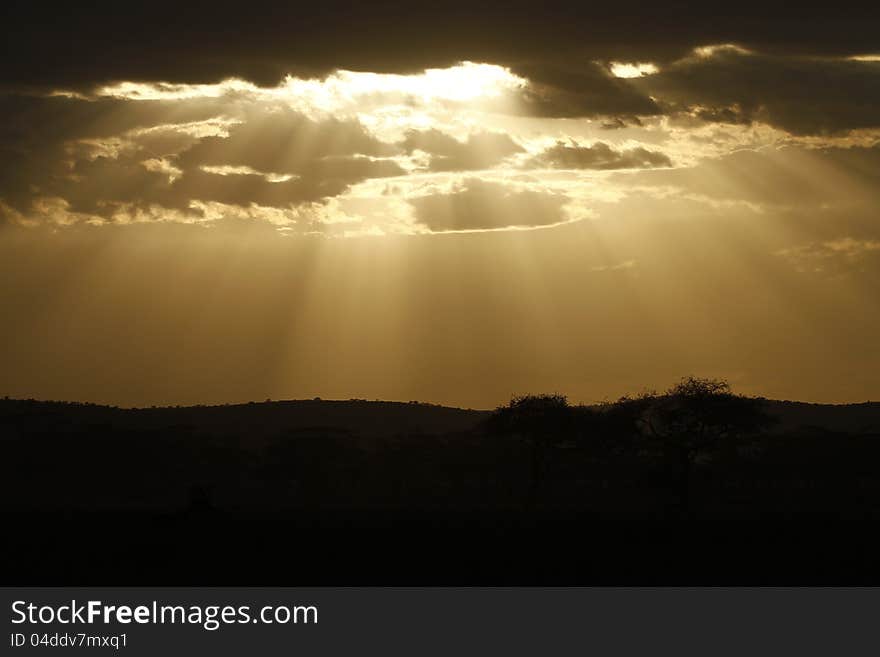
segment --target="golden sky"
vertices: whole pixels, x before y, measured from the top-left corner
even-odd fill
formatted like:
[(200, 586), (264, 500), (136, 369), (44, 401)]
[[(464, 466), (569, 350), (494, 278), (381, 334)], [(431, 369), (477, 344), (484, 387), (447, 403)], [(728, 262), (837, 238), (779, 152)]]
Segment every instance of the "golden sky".
[(785, 51), (741, 42), (701, 42), (678, 48), (583, 54), (569, 62), (455, 59), (424, 67), (337, 67), (310, 73), (293, 66), (273, 83), (246, 75), (178, 78), (97, 76), (91, 81), (68, 77), (0, 87), (0, 277), (0, 308), (0, 394), (133, 405), (208, 403), (306, 397), (417, 400), (472, 407), (493, 407), (518, 392), (562, 392), (575, 401), (594, 401), (667, 384), (685, 375), (724, 377), (740, 392), (780, 398), (841, 402), (880, 398), (880, 65), (875, 51)]

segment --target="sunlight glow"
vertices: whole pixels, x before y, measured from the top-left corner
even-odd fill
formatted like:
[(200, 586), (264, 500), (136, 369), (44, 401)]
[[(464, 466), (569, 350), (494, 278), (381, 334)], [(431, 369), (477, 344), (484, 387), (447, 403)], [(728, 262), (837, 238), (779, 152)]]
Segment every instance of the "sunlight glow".
[[(216, 84), (178, 84), (163, 82), (150, 83), (132, 82), (121, 82), (111, 85), (102, 86), (95, 91), (96, 95), (100, 97), (109, 97), (130, 100), (183, 100), (203, 98), (219, 98), (229, 94), (240, 93), (251, 94), (260, 93), (260, 88), (253, 84), (239, 79), (228, 79)], [(57, 96), (66, 92), (55, 92)]]
[(409, 97), (423, 101), (442, 100), (465, 102), (483, 98), (492, 98), (524, 86), (528, 82), (503, 66), (463, 62), (458, 65), (443, 69), (428, 69), (418, 75), (386, 74), (340, 70), (322, 79), (304, 79), (288, 75), (282, 83), (275, 87), (261, 87), (239, 79), (228, 79), (216, 84), (188, 84), (124, 82), (101, 87), (95, 91), (97, 95), (134, 100), (177, 100), (242, 95), (262, 100), (289, 100), (316, 106), (329, 111), (352, 102), (359, 98), (379, 95)]
[(723, 44), (716, 44), (697, 47), (693, 51), (696, 56), (702, 58), (710, 58), (720, 53), (727, 53), (741, 55), (749, 55), (753, 52), (734, 43), (725, 43)]
[(409, 75), (346, 71), (342, 70), (322, 80), (305, 80), (288, 76), (283, 86), (287, 93), (295, 97), (308, 96), (323, 106), (332, 106), (354, 97), (374, 95), (398, 95), (414, 97), (424, 101), (439, 99), (463, 102), (483, 97), (497, 97), (505, 91), (516, 89), (526, 84), (526, 80), (515, 75), (507, 68), (495, 65), (464, 62), (456, 66), (443, 69), (427, 69), (422, 74)]
[(271, 183), (279, 183), (288, 181), (300, 177), (290, 174), (282, 174), (270, 172), (262, 172), (254, 169), (248, 166), (237, 166), (223, 165), (217, 166), (207, 165), (203, 165), (199, 168), (204, 172), (224, 176), (244, 175), (261, 176)]
[(611, 72), (615, 77), (622, 78), (636, 78), (657, 73), (660, 69), (652, 63), (645, 63), (639, 62), (635, 63), (615, 62), (611, 62), (610, 67)]

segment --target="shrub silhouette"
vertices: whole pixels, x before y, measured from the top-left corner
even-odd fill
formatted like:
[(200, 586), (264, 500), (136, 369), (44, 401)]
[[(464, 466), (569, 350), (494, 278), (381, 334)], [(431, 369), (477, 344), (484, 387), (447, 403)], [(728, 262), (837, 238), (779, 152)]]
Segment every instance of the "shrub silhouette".
[(506, 436), (525, 441), (530, 447), (530, 478), (527, 501), (532, 504), (537, 500), (546, 472), (546, 466), (549, 452), (563, 442), (572, 438), (575, 426), (575, 410), (568, 402), (565, 396), (556, 394), (514, 396), (507, 405), (497, 408), (489, 420), (489, 432), (496, 435)]
[(753, 438), (770, 425), (773, 420), (763, 409), (761, 400), (733, 394), (729, 385), (725, 380), (688, 377), (662, 393), (649, 392), (633, 398), (623, 398), (616, 405), (622, 409), (627, 409), (637, 431), (637, 448), (650, 458), (659, 458), (672, 475), (681, 507), (685, 509), (689, 508), (692, 473), (695, 465), (713, 460), (724, 448), (735, 448)]

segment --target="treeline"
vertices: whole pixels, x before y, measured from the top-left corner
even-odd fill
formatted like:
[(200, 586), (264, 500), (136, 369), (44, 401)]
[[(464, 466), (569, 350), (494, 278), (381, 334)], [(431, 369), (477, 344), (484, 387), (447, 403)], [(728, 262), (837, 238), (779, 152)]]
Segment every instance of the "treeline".
[(416, 408), (379, 407), (381, 413), (408, 413), (406, 422), (381, 434), (381, 417), (370, 416), (368, 429), (359, 432), (357, 422), (368, 423), (359, 402), (309, 402), (326, 417), (349, 415), (340, 425), (303, 426), (293, 422), (285, 429), (285, 406), (244, 405), (227, 410), (224, 422), (189, 422), (195, 415), (168, 416), (100, 407), (0, 400), (2, 500), (6, 510), (143, 510), (207, 515), (227, 511), (319, 511), (357, 508), (534, 511), (561, 509), (606, 513), (659, 512), (880, 511), (879, 436), (804, 428), (779, 432), (764, 400), (735, 395), (725, 381), (689, 378), (662, 392), (650, 392), (595, 406), (573, 406), (561, 395), (518, 396), (490, 414), (463, 415), (450, 409), (426, 407), (440, 428), (418, 425)]

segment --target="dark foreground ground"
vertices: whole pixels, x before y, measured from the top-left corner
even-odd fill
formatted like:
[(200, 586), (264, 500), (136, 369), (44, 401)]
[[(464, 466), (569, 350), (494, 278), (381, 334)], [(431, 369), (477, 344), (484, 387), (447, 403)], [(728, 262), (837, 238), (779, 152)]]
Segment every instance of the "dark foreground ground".
[(426, 513), (422, 511), (387, 513), (349, 511), (317, 514), (152, 514), (142, 513), (10, 514), (3, 517), (5, 539), (3, 543), (4, 585), (218, 585), (509, 585), (532, 584), (557, 585), (741, 584), (788, 585), (880, 584), (880, 517), (819, 513), (751, 515), (741, 514), (677, 517), (567, 513)]
[(6, 585), (486, 585), (665, 584), (880, 585), (880, 405), (837, 407), (781, 404), (772, 409), (783, 421), (744, 450), (726, 450), (694, 465), (685, 501), (676, 467), (619, 444), (627, 432), (592, 422), (583, 433), (544, 451), (536, 471), (534, 446), (513, 436), (495, 436), (486, 428), (487, 413), (414, 404), (307, 401), (206, 408), (126, 410), (91, 406), (0, 399), (0, 507), (2, 583)]

